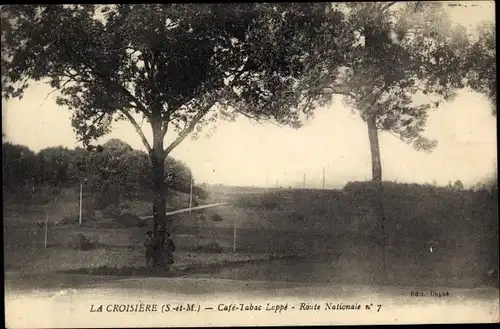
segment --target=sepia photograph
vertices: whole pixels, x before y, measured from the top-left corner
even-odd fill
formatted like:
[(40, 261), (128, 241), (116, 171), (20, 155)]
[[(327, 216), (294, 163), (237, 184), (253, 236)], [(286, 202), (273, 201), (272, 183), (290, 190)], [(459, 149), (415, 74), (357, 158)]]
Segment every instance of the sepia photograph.
[(396, 1), (388, 2), (297, 2), (98, 4), (0, 4), (1, 36), (4, 296), (6, 328), (173, 327), (500, 323), (496, 47), (495, 3), (491, 1)]

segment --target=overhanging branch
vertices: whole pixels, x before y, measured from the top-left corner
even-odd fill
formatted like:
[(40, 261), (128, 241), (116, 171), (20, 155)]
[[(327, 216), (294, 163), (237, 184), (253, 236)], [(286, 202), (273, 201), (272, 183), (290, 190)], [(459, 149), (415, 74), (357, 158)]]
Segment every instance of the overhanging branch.
[(121, 111), (129, 121), (130, 121), (134, 128), (141, 138), (142, 142), (146, 148), (149, 154), (152, 150), (151, 147), (146, 138), (140, 127), (136, 121), (129, 112), (125, 110), (121, 110)]
[[(193, 131), (195, 127), (212, 106), (218, 101), (214, 100), (209, 103), (205, 108), (197, 113), (191, 122), (186, 129), (181, 132), (176, 140), (169, 145), (165, 151), (168, 154), (176, 147)], [(243, 67), (240, 71), (236, 72), (233, 79), (230, 83), (226, 88), (229, 90), (231, 90), (238, 80), (246, 71), (247, 63), (245, 63)], [(162, 138), (166, 135), (168, 128), (168, 121), (162, 126)], [(176, 108), (179, 108), (189, 102), (193, 98), (188, 98), (180, 105)], [(168, 114), (170, 115), (176, 111), (172, 111)]]
[(331, 86), (333, 87), (329, 87), (325, 88), (324, 92), (322, 93), (327, 94), (336, 94), (349, 96), (355, 99), (356, 99), (356, 95), (349, 91), (346, 87), (336, 86)]
[[(384, 11), (391, 7), (393, 5), (397, 3), (399, 1), (393, 1), (389, 3), (384, 5), (382, 8), (382, 11)], [(417, 5), (418, 7), (418, 3), (417, 1)]]
[(183, 100), (177, 105), (175, 110), (170, 108), (168, 109), (167, 113), (167, 117), (162, 127), (162, 133), (161, 131), (162, 137), (163, 138), (164, 138), (168, 130), (168, 128), (169, 124), (172, 119), (172, 115), (175, 111), (179, 109), (190, 101), (191, 101), (192, 97), (187, 97)]
[(48, 93), (44, 99), (44, 100), (41, 105), (42, 107), (43, 105), (49, 96), (53, 93), (57, 91), (59, 91), (65, 87), (69, 82), (72, 82), (72, 79), (68, 79), (68, 80), (64, 82), (65, 83), (61, 85), (60, 88), (54, 88), (52, 91)]
[(150, 119), (146, 108), (128, 89), (121, 85), (120, 84), (120, 89), (125, 96), (134, 102), (139, 110), (149, 119)]
[[(99, 123), (101, 123), (104, 118), (104, 117), (107, 113), (106, 112), (102, 112), (99, 116), (94, 119), (90, 125), (90, 126), (94, 126), (98, 124)], [(79, 139), (78, 138), (78, 142), (83, 142), (87, 140), (87, 141), (89, 140), (88, 135), (86, 135)]]
[(197, 113), (189, 124), (179, 135), (165, 150), (165, 151), (167, 155), (176, 147), (193, 131), (196, 126), (201, 120), (208, 112), (213, 105), (215, 105), (216, 101), (217, 100), (214, 100), (209, 103), (206, 107)]

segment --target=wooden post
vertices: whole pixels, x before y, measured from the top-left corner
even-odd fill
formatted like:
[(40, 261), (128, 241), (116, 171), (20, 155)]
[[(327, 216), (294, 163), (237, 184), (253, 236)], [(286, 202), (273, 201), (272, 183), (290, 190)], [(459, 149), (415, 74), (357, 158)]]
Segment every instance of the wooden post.
[(323, 178), (322, 185), (324, 191), (325, 188), (325, 167), (323, 167)]
[(81, 226), (82, 222), (82, 197), (83, 187), (83, 183), (80, 183), (80, 194), (79, 211), (79, 223)]
[(44, 243), (44, 248), (47, 248), (48, 231), (48, 211), (46, 207), (45, 212), (45, 226)]
[(191, 176), (190, 183), (190, 192), (189, 209), (190, 209), (189, 212), (191, 212), (192, 205), (193, 193), (193, 179)]
[(234, 224), (233, 239), (233, 252), (236, 252), (236, 219), (234, 219)]

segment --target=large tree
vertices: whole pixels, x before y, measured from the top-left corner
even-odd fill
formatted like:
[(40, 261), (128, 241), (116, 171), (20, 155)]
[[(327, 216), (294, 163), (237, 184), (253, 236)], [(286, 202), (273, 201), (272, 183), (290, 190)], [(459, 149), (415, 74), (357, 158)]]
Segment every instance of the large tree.
[(366, 123), (371, 153), (374, 209), (381, 228), (380, 233), (384, 263), (387, 267), (386, 237), (391, 235), (387, 228), (383, 201), (382, 165), (378, 135), (380, 131), (389, 132), (418, 150), (431, 151), (438, 142), (423, 136), (429, 111), (439, 106), (441, 102), (449, 100), (455, 95), (457, 90), (468, 87), (484, 93), (496, 103), (496, 89), (495, 38), (491, 28), (484, 26), (475, 34), (458, 24), (454, 24), (447, 14), (444, 3), (354, 3), (338, 5), (346, 15), (345, 33), (353, 35), (342, 39), (352, 43), (342, 66), (337, 64), (338, 58), (331, 58), (323, 52), (308, 70), (309, 78), (302, 81), (316, 87), (307, 89), (325, 102), (335, 95), (341, 95), (350, 108), (356, 111)]
[[(172, 4), (99, 6), (95, 5), (2, 5), (2, 92), (5, 97), (21, 97), (31, 80), (42, 80), (59, 90), (57, 103), (70, 109), (73, 113), (72, 124), (81, 141), (86, 144), (108, 133), (114, 120), (128, 120), (140, 136), (151, 160), (154, 197), (153, 205), (154, 223), (165, 231), (165, 203), (166, 193), (164, 163), (167, 156), (190, 134), (198, 131), (205, 125), (219, 118), (233, 118), (236, 113), (255, 119), (272, 120), (280, 124), (298, 126), (300, 115), (317, 105), (306, 90), (312, 86), (299, 83), (309, 64), (310, 59), (314, 60), (319, 50), (333, 58), (344, 58), (344, 42), (340, 42), (342, 29), (336, 34), (335, 26), (342, 22), (342, 12), (329, 10), (329, 4)], [(151, 143), (147, 140), (139, 122), (144, 119), (150, 125), (153, 135)], [(178, 136), (165, 146), (164, 139), (168, 131), (174, 130)], [(322, 47), (327, 42), (328, 48)]]

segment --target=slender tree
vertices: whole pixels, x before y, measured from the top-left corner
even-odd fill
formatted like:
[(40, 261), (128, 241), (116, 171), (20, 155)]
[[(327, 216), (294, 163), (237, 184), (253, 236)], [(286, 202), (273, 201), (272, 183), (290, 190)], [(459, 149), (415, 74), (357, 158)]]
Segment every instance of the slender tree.
[[(304, 82), (317, 87), (308, 89), (324, 102), (335, 95), (341, 95), (349, 107), (357, 112), (366, 123), (371, 153), (374, 209), (380, 224), (381, 241), (386, 274), (390, 275), (387, 266), (386, 237), (391, 237), (386, 220), (383, 202), (382, 165), (379, 138), (379, 131), (389, 132), (418, 150), (431, 151), (438, 142), (423, 136), (429, 111), (438, 107), (441, 102), (451, 100), (458, 89), (469, 87), (484, 93), (496, 102), (496, 79), (494, 75), (496, 68), (492, 29), (482, 28), (478, 37), (458, 24), (453, 24), (446, 11), (446, 6), (441, 3), (391, 3), (353, 3), (340, 5), (346, 16), (344, 32), (353, 36), (341, 39), (350, 42), (343, 65), (337, 65), (338, 58), (331, 58), (322, 52), (308, 70), (309, 78)], [(328, 62), (333, 59), (333, 66)]]

